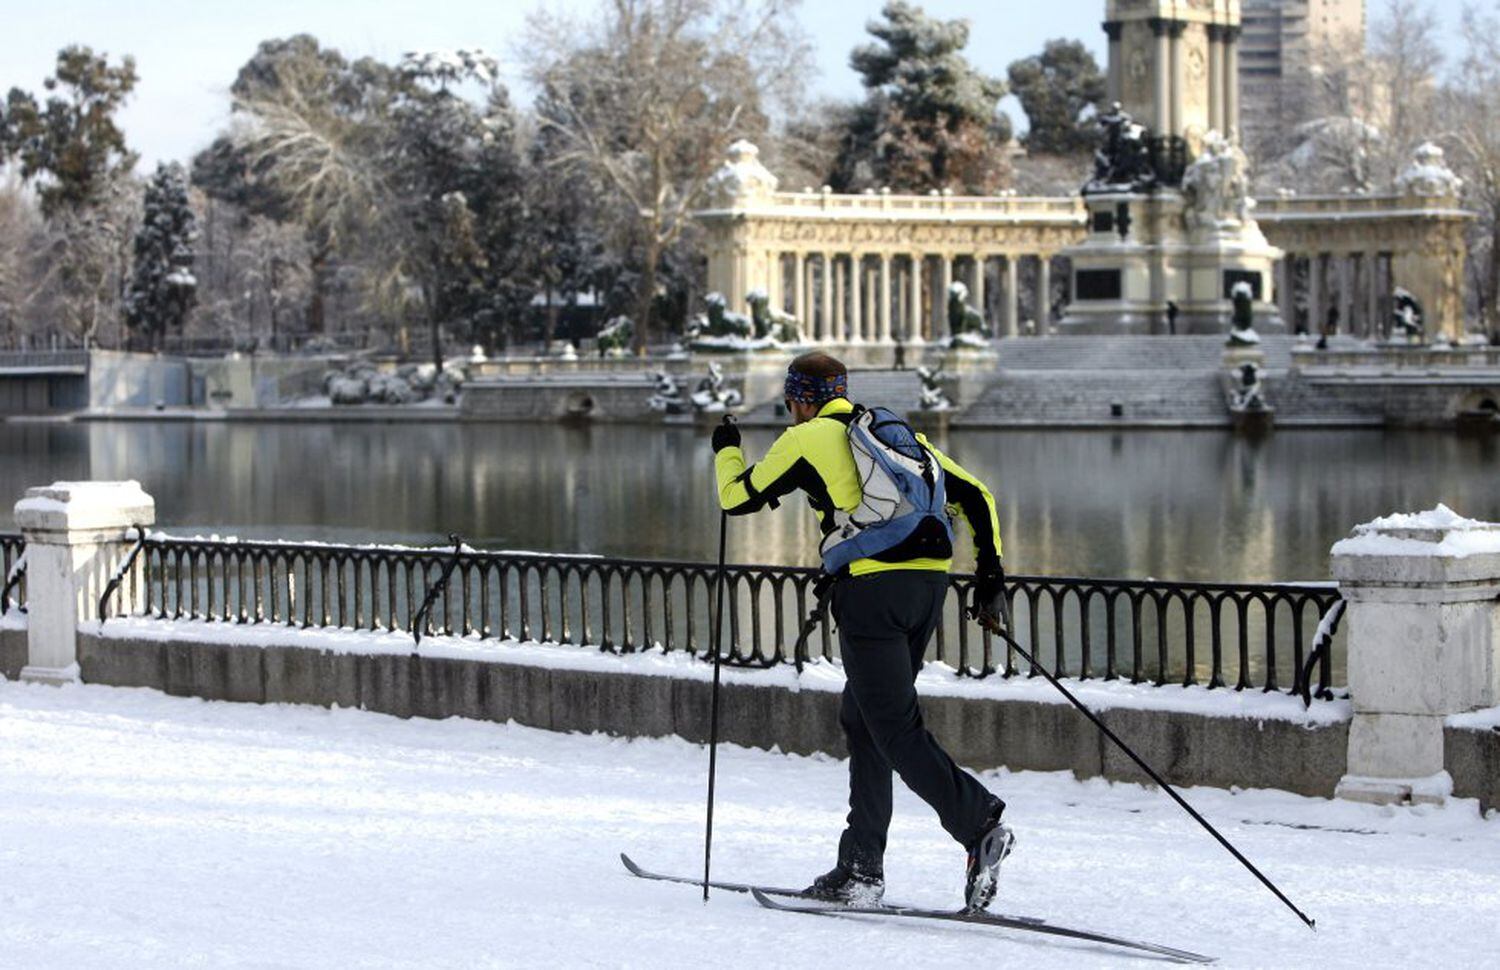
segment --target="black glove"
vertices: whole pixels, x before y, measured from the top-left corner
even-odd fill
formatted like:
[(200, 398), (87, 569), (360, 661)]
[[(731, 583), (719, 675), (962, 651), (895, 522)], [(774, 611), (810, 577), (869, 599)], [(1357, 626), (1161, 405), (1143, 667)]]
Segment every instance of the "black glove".
[(726, 416), (725, 420), (714, 428), (711, 441), (713, 450), (715, 454), (727, 447), (741, 447), (741, 433), (731, 417)]
[(1009, 609), (1004, 590), (1005, 576), (998, 559), (980, 563), (977, 571), (973, 606), (970, 614), (993, 633), (999, 630), (1010, 632), (1011, 628)]

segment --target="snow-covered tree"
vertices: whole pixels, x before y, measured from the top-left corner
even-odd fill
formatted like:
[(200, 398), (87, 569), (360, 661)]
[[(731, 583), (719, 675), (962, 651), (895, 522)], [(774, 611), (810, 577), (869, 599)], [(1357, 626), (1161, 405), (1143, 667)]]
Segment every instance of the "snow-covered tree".
[(919, 7), (895, 0), (882, 7), (883, 20), (870, 22), (866, 29), (878, 41), (853, 50), (850, 65), (860, 74), (868, 93), (864, 102), (849, 111), (842, 145), (829, 182), (839, 192), (884, 186), (906, 191), (944, 189), (985, 194), (1003, 186), (1009, 176), (1005, 145), (1011, 137), (1010, 121), (997, 107), (1007, 91), (1005, 80), (983, 74), (962, 55), (969, 38), (968, 21), (931, 18)]
[(791, 15), (795, 0), (616, 0), (600, 4), (599, 15), (588, 25), (537, 15), (526, 43), (528, 71), (546, 104), (537, 121), (556, 135), (555, 163), (579, 168), (607, 190), (614, 238), (631, 240), (629, 260), (640, 267), (634, 302), (634, 341), (639, 352), (651, 341), (664, 256), (681, 240), (731, 142), (743, 136), (754, 140), (770, 128), (766, 102), (797, 96), (808, 51)]
[(43, 212), (50, 217), (66, 208), (76, 210), (100, 203), (109, 193), (112, 182), (130, 172), (136, 160), (115, 120), (115, 114), (133, 90), (137, 80), (133, 58), (125, 57), (118, 66), (110, 66), (106, 55), (97, 55), (87, 46), (72, 45), (58, 52), (55, 72), (42, 83), (51, 96), (41, 103), (29, 92), (12, 87), (0, 112), (0, 163), (14, 157), (24, 180), (36, 181)]
[(145, 189), (141, 224), (135, 235), (133, 272), (126, 291), (123, 307), (124, 320), (128, 328), (145, 335), (149, 347), (159, 348), (162, 336), (169, 330), (179, 331), (196, 303), (197, 281), (193, 273), (197, 223), (188, 198), (186, 173), (179, 163), (160, 163)]
[(1090, 51), (1079, 40), (1055, 39), (1047, 41), (1041, 54), (1012, 62), (1008, 69), (1011, 92), (1018, 98), (1028, 119), (1028, 130), (1023, 140), (1028, 152), (1046, 154), (1090, 153), (1098, 140), (1097, 127), (1093, 120), (1094, 111), (1106, 95), (1105, 79)]

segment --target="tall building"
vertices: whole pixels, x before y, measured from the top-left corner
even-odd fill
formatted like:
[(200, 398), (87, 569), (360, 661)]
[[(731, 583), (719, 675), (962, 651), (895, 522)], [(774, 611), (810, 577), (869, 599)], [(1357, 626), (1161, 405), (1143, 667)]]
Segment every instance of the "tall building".
[(1366, 0), (1241, 0), (1242, 33), (1240, 40), (1239, 77), (1241, 92), (1242, 140), (1253, 147), (1281, 121), (1283, 100), (1296, 95), (1285, 86), (1320, 50), (1354, 44), (1364, 47), (1366, 30)]

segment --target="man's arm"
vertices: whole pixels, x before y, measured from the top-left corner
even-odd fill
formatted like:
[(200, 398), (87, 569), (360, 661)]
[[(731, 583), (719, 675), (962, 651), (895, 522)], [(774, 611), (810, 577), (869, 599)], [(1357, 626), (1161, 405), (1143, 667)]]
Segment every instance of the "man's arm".
[(809, 474), (816, 478), (816, 474), (801, 452), (797, 438), (791, 428), (781, 434), (761, 461), (748, 467), (742, 450), (739, 446), (726, 447), (715, 454), (715, 469), (721, 507), (731, 515), (749, 514), (769, 505), (775, 507), (779, 498), (804, 485)]
[(924, 436), (919, 435), (919, 440), (933, 453), (946, 473), (946, 492), (949, 503), (956, 506), (961, 516), (969, 526), (975, 546), (977, 563), (981, 570), (991, 566), (998, 566), (1002, 552), (997, 513), (993, 496), (982, 482), (928, 442)]

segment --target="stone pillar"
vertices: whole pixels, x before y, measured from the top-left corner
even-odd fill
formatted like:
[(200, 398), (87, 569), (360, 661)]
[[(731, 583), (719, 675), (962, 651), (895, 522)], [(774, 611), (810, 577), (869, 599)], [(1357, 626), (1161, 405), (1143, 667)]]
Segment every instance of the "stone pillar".
[(834, 299), (834, 308), (830, 331), (825, 337), (830, 340), (839, 341), (843, 339), (845, 331), (846, 312), (844, 274), (840, 257), (836, 257), (831, 265), (832, 288)]
[(1366, 281), (1366, 311), (1370, 335), (1377, 337), (1383, 333), (1383, 321), (1379, 320), (1381, 288), (1381, 254), (1377, 252), (1365, 253), (1368, 270)]
[(833, 269), (833, 258), (831, 253), (823, 252), (821, 256), (821, 311), (816, 332), (815, 340), (823, 340), (832, 332), (833, 324), (832, 310), (833, 306), (832, 293)]
[(795, 277), (794, 282), (792, 315), (801, 321), (806, 319), (807, 296), (806, 289), (806, 277), (807, 259), (806, 254), (798, 252), (793, 257)]
[(1442, 802), (1451, 792), (1452, 781), (1445, 768), (1444, 723), (1449, 715), (1500, 705), (1500, 524), (1466, 520), (1442, 506), (1417, 516), (1391, 516), (1358, 526), (1350, 537), (1332, 546), (1332, 572), (1348, 605), (1348, 677), (1353, 713), (1349, 736), (1347, 772), (1337, 787), (1337, 797), (1377, 803)]
[(1005, 258), (1004, 309), (1004, 336), (1018, 336), (1019, 294), (1019, 257), (1013, 254), (1007, 254)]
[(1347, 254), (1338, 254), (1333, 257), (1336, 261), (1336, 278), (1338, 287), (1337, 304), (1339, 308), (1340, 324), (1344, 331), (1352, 335), (1356, 333), (1352, 311), (1353, 305), (1353, 273), (1352, 258)]
[(1207, 26), (1208, 44), (1209, 96), (1209, 122), (1212, 129), (1223, 132), (1225, 128), (1224, 120), (1226, 84), (1224, 57), (1224, 37), (1225, 29), (1223, 25), (1211, 24)]
[[(14, 509), (14, 518), (25, 539), (27, 564), (28, 660), (20, 675), (23, 680), (57, 684), (78, 680), (77, 631), (80, 622), (96, 620), (98, 600), (130, 547), (130, 526), (146, 527), (155, 523), (155, 501), (134, 481), (118, 482), (61, 482), (45, 487), (30, 488)], [(138, 604), (130, 600), (130, 583), (121, 584), (125, 610), (134, 612)]]
[(925, 254), (915, 253), (911, 257), (911, 268), (909, 293), (910, 303), (910, 318), (907, 336), (908, 340), (915, 342), (924, 340), (926, 336), (925, 317), (923, 310), (923, 268), (925, 260)]
[(1050, 322), (1050, 256), (1043, 254), (1038, 257), (1038, 277), (1037, 282), (1036, 319), (1037, 335), (1042, 336), (1047, 335)]
[(1280, 314), (1288, 332), (1295, 332), (1296, 327), (1293, 285), (1293, 254), (1286, 254), (1276, 265), (1275, 273), (1276, 301)]
[(1325, 323), (1325, 314), (1323, 308), (1322, 279), (1322, 254), (1315, 252), (1308, 256), (1309, 261), (1307, 302), (1310, 333), (1321, 334)]
[(1170, 73), (1169, 21), (1159, 18), (1150, 18), (1148, 24), (1154, 36), (1153, 115), (1146, 127), (1158, 134), (1171, 134), (1170, 127)]
[(880, 257), (879, 270), (879, 309), (878, 318), (879, 330), (878, 339), (883, 342), (889, 342), (891, 338), (891, 258), (889, 253), (882, 253)]
[(864, 283), (862, 254), (855, 253), (850, 256), (851, 271), (850, 276), (851, 319), (849, 329), (849, 340), (856, 342), (862, 340), (863, 318), (862, 298)]
[(935, 319), (933, 330), (934, 337), (951, 338), (952, 334), (947, 315), (947, 304), (949, 296), (949, 291), (953, 281), (953, 257), (949, 254), (942, 254), (941, 258), (940, 292), (937, 306), (941, 327)]
[(1236, 25), (1225, 28), (1224, 64), (1225, 78), (1225, 86), (1224, 90), (1226, 134), (1231, 135), (1237, 143), (1241, 138), (1239, 59), (1238, 44), (1241, 28)]
[(988, 321), (989, 316), (986, 305), (986, 299), (985, 258), (983, 254), (975, 254), (973, 258), (972, 289), (974, 305), (982, 316)]
[(1186, 83), (1184, 31), (1187, 25), (1185, 21), (1171, 21), (1169, 25), (1168, 32), (1171, 88), (1169, 100), (1171, 113), (1170, 125), (1165, 132), (1174, 135), (1181, 135), (1186, 127), (1185, 106), (1185, 95)]
[(1108, 38), (1106, 103), (1121, 101), (1123, 89), (1122, 79), (1123, 65), (1121, 43), (1122, 23), (1117, 21), (1106, 21), (1101, 25)]

